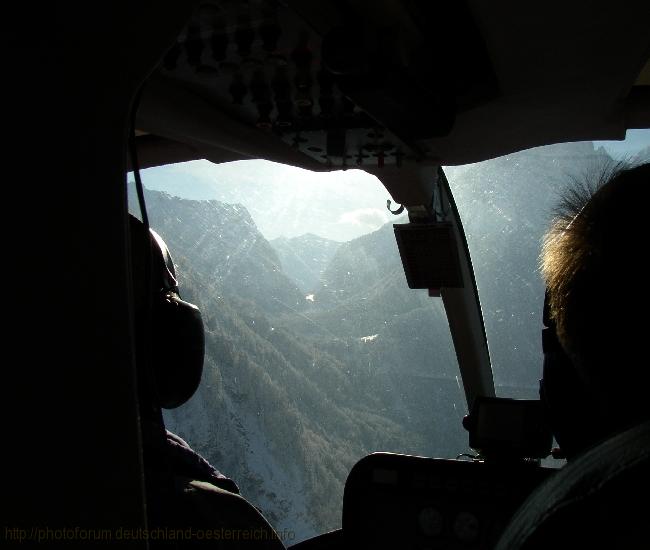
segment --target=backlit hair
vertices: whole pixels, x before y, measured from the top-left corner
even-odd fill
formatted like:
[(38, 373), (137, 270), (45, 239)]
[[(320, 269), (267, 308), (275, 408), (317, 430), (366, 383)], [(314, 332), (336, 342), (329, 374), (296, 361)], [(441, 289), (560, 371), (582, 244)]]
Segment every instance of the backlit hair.
[[(650, 180), (650, 163), (633, 167), (628, 163), (609, 163), (593, 177), (574, 180), (555, 211), (555, 217), (544, 239), (541, 258), (541, 271), (547, 287), (551, 315), (555, 320), (559, 339), (569, 353), (586, 361), (597, 362), (597, 357), (612, 356), (614, 346), (627, 346), (623, 341), (627, 335), (631, 338), (635, 332), (633, 324), (636, 320), (635, 306), (647, 299), (645, 263), (648, 249), (648, 220)], [(649, 315), (647, 309), (640, 314)]]

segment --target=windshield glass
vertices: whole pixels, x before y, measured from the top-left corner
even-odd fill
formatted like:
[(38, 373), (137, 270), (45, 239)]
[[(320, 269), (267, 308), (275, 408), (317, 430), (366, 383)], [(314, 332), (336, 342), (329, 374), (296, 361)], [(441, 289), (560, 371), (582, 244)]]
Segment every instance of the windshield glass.
[(473, 263), (486, 329), (497, 395), (505, 397), (537, 398), (541, 366), (541, 331), (544, 288), (538, 267), (543, 236), (551, 221), (554, 209), (568, 188), (595, 180), (604, 168), (618, 162), (646, 162), (650, 160), (650, 130), (630, 130), (624, 141), (565, 143), (536, 148), (469, 165), (445, 168), (463, 223)]
[[(243, 161), (219, 165), (198, 161), (144, 170), (146, 202), (152, 227), (165, 239), (177, 266), (182, 297), (201, 308), (206, 330), (206, 357), (202, 385), (187, 405), (165, 413), (165, 423), (239, 486), (242, 494), (261, 509), (288, 544), (340, 527), (343, 484), (352, 465), (371, 451), (386, 451), (450, 458), (467, 451), (467, 435), (460, 425), (467, 408), (442, 301), (407, 287), (391, 224), (407, 221), (386, 210), (387, 192), (376, 178), (356, 170), (319, 174), (263, 161)], [(540, 329), (543, 288), (537, 269), (540, 240), (560, 191), (573, 176), (619, 152), (612, 144), (581, 143), (539, 148), (472, 165), (445, 168), (467, 233), (483, 309), (498, 394), (534, 398), (541, 369)], [(650, 141), (646, 138), (623, 152), (634, 154)], [(137, 201), (130, 197), (131, 211), (137, 213)]]

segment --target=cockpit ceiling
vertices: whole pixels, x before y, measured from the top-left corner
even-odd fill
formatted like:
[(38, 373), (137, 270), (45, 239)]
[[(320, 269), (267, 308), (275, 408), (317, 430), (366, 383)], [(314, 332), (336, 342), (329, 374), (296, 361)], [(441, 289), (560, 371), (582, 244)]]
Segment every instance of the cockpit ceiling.
[(212, 0), (201, 4), (148, 83), (143, 94), (137, 120), (138, 129), (146, 134), (138, 138), (143, 167), (200, 157), (218, 162), (248, 158), (264, 158), (320, 171), (356, 166), (367, 169), (413, 161), (429, 160), (448, 165), (470, 163), (530, 147), (556, 142), (595, 139), (623, 139), (627, 128), (650, 127), (650, 88), (646, 71), (650, 50), (650, 3), (578, 2), (547, 1), (535, 7), (512, 0), (435, 3), (424, 0), (375, 2), (370, 0), (253, 1), (245, 2)]
[(634, 84), (635, 87), (646, 87), (650, 86), (650, 58), (645, 64), (643, 68), (639, 74)]

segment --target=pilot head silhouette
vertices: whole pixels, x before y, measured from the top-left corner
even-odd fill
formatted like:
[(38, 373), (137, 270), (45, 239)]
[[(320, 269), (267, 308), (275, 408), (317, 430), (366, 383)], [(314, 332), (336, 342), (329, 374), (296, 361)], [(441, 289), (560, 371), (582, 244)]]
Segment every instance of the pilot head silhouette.
[(554, 365), (547, 353), (544, 380), (551, 407), (562, 408), (564, 413), (572, 409), (580, 419), (557, 416), (554, 427), (560, 447), (572, 446), (572, 439), (592, 444), (614, 433), (650, 417), (647, 401), (650, 379), (646, 353), (648, 344), (647, 317), (649, 310), (646, 263), (650, 188), (650, 163), (630, 167), (620, 164), (607, 166), (598, 178), (573, 187), (565, 196), (545, 237), (541, 259), (541, 267), (547, 290), (548, 317), (554, 326), (564, 359), (561, 365)]

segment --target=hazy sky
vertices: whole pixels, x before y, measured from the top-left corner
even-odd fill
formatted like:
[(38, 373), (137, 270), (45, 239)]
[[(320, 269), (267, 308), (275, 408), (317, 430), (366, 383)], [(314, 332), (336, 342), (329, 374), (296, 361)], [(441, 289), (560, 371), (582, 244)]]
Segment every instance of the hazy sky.
[(216, 165), (202, 160), (144, 170), (141, 177), (146, 188), (166, 191), (180, 197), (200, 200), (215, 199), (223, 202), (244, 204), (262, 233), (267, 239), (283, 236), (291, 237), (311, 233), (337, 241), (346, 241), (377, 229), (393, 216), (386, 210), (386, 201), (390, 196), (377, 178), (359, 170), (319, 173), (261, 160), (240, 161)]
[[(359, 170), (318, 173), (261, 160), (240, 161), (222, 164), (215, 164), (201, 160), (143, 170), (142, 177), (145, 187), (166, 192), (179, 197), (198, 200), (215, 199), (224, 202), (242, 204), (248, 209), (261, 232), (268, 239), (284, 236), (290, 237), (311, 233), (337, 241), (346, 241), (375, 230), (394, 217), (386, 210), (386, 201), (390, 196), (377, 178)], [(650, 144), (650, 130), (629, 130), (625, 141), (595, 142), (596, 146), (602, 145), (614, 158), (632, 155)]]
[(625, 157), (631, 154), (633, 154), (646, 147), (650, 147), (650, 129), (645, 129), (641, 130), (627, 130), (626, 139), (622, 141), (604, 141), (594, 142), (597, 146), (601, 145), (606, 148), (606, 149), (612, 157), (617, 158)]

